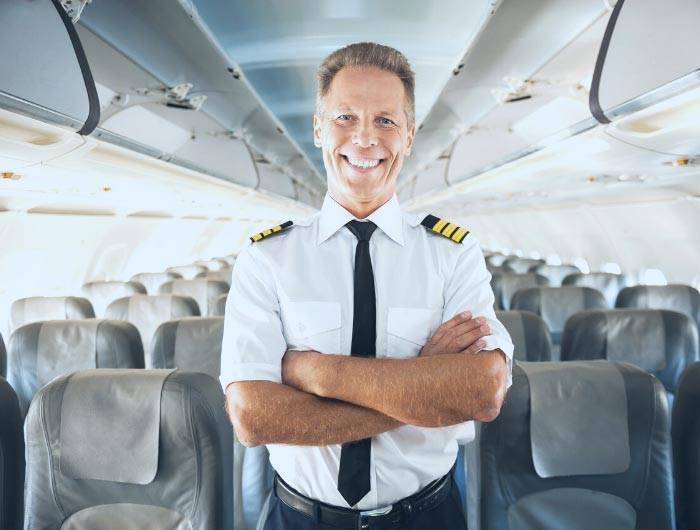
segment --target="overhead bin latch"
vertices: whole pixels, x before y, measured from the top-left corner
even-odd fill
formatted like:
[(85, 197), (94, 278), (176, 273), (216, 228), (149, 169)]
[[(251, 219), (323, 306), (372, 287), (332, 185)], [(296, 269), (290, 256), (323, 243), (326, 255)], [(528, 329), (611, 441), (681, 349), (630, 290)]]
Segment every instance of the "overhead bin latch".
[(71, 19), (73, 23), (77, 23), (86, 5), (92, 2), (92, 0), (60, 0), (61, 5)]

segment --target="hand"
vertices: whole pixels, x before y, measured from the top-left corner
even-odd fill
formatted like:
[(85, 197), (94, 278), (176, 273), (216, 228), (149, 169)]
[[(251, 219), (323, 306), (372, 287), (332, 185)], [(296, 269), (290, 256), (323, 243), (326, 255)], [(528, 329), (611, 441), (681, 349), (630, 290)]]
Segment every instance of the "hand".
[(310, 364), (316, 356), (321, 355), (317, 352), (312, 350), (306, 351), (292, 350), (288, 350), (283, 357), (282, 364), (282, 382), (286, 385), (304, 391), (310, 391), (311, 383), (311, 377), (313, 374), (313, 370)]
[(484, 317), (472, 318), (471, 311), (460, 313), (441, 325), (420, 351), (420, 356), (428, 356), (440, 354), (467, 353), (478, 353), (486, 344), (483, 338), (491, 333), (490, 327)]

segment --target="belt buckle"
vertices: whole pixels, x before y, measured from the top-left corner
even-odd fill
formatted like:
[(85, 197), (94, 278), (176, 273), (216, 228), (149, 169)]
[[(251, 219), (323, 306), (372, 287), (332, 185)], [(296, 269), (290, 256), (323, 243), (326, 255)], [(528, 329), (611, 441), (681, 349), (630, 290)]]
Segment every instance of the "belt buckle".
[(393, 508), (393, 505), (389, 505), (384, 507), (378, 508), (371, 510), (364, 510), (359, 512), (357, 530), (366, 530), (370, 525), (370, 519), (383, 516), (391, 512)]

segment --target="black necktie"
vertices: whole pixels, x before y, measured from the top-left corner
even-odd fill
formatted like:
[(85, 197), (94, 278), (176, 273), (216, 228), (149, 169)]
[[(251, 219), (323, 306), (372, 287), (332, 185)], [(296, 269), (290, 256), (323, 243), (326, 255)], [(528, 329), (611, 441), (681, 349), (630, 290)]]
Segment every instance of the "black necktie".
[[(358, 239), (355, 256), (354, 279), (354, 299), (351, 356), (376, 357), (376, 311), (374, 279), (369, 249), (369, 240), (377, 225), (371, 222), (350, 221), (346, 226)], [(371, 438), (342, 444), (338, 478), (338, 490), (351, 507), (361, 500), (370, 490), (370, 471)]]

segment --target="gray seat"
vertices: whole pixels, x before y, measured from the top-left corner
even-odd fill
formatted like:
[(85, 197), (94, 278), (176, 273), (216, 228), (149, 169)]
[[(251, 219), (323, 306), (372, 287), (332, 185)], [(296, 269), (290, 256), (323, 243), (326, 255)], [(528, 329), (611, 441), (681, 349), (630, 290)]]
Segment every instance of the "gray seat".
[(510, 257), (503, 261), (502, 266), (503, 268), (512, 272), (522, 274), (530, 272), (531, 268), (540, 264), (544, 264), (546, 262), (541, 259), (514, 257)]
[(547, 277), (551, 286), (561, 286), (564, 278), (572, 274), (576, 274), (582, 272), (574, 265), (558, 265), (538, 264), (531, 268), (529, 272), (533, 272)]
[(560, 287), (542, 287), (522, 289), (514, 295), (511, 304), (511, 308), (521, 310), (534, 312), (543, 318), (549, 328), (554, 346), (560, 345), (562, 332), (569, 317), (578, 312), (590, 309), (607, 309), (607, 303), (602, 293), (589, 287), (567, 286)]
[(513, 382), (499, 416), (495, 421), (481, 425), (478, 443), (468, 446), (470, 453), (469, 513), (470, 530), (591, 530), (670, 530), (674, 529), (669, 415), (663, 387), (653, 376), (629, 364), (603, 361), (560, 363), (518, 363), (513, 370)]
[(139, 294), (114, 301), (107, 309), (107, 317), (111, 319), (128, 321), (135, 325), (140, 334), (145, 355), (150, 355), (153, 336), (158, 326), (167, 321), (180, 318), (200, 315), (197, 302), (192, 298), (175, 295), (145, 295)]
[(588, 311), (574, 315), (568, 320), (563, 335), (561, 347), (561, 357), (562, 361), (604, 359), (634, 364), (657, 377), (669, 393), (674, 394), (682, 374), (688, 364), (698, 361), (698, 333), (694, 322), (687, 316), (677, 312), (664, 310), (627, 309)]
[(5, 379), (0, 376), (0, 527), (4, 530), (21, 530), (23, 526), (23, 493), (25, 469), (25, 450), (23, 434), (23, 422), (17, 397), (13, 389)]
[(0, 377), (6, 377), (7, 371), (7, 353), (3, 339), (0, 333)]
[(115, 281), (98, 281), (85, 284), (82, 289), (84, 294), (91, 302), (97, 317), (102, 318), (106, 317), (106, 309), (112, 302), (118, 299), (136, 294), (146, 294), (146, 289), (142, 284), (131, 281), (127, 282)]
[(219, 296), (228, 292), (230, 288), (228, 282), (217, 280), (211, 280), (207, 278), (199, 278), (201, 279), (183, 280), (176, 280), (167, 283), (161, 286), (160, 291), (163, 294), (172, 294), (191, 297), (197, 302), (201, 316), (209, 316), (215, 314), (217, 300)]
[(627, 279), (625, 275), (601, 272), (594, 272), (586, 274), (582, 273), (577, 273), (566, 276), (561, 285), (574, 285), (594, 288), (604, 294), (609, 308), (614, 307), (616, 298), (619, 292), (627, 284)]
[(138, 331), (131, 323), (121, 321), (92, 319), (37, 322), (21, 327), (12, 334), (9, 344), (8, 369), (8, 380), (17, 392), (23, 416), (27, 412), (31, 400), (38, 390), (58, 376), (78, 370), (93, 368), (144, 368), (143, 349)]
[(700, 496), (700, 453), (698, 449), (700, 445), (700, 393), (700, 363), (694, 363), (687, 368), (679, 383), (673, 408), (672, 433), (677, 530), (695, 530), (700, 528), (700, 504), (698, 500)]
[(184, 279), (192, 279), (196, 277), (198, 273), (206, 272), (209, 270), (206, 266), (193, 264), (192, 265), (176, 266), (167, 268), (166, 271), (169, 272), (173, 272), (178, 274)]
[(228, 298), (228, 293), (220, 295), (217, 299), (216, 303), (215, 316), (224, 316), (225, 312), (226, 303)]
[(230, 267), (228, 261), (218, 258), (214, 258), (206, 260), (199, 260), (195, 262), (195, 265), (202, 265), (206, 267), (210, 271), (217, 271), (223, 269), (221, 268), (226, 268)]
[(518, 290), (531, 287), (544, 286), (548, 285), (548, 280), (543, 276), (537, 274), (531, 273), (522, 274), (505, 272), (507, 273), (494, 273), (491, 280), (491, 284), (495, 298), (495, 309), (503, 310), (507, 310), (511, 308), (511, 300), (513, 296)]
[(515, 257), (517, 256), (511, 256), (496, 252), (490, 255), (485, 257), (486, 264), (493, 266), (501, 266), (506, 259)]
[(130, 281), (134, 281), (142, 284), (146, 289), (147, 294), (158, 294), (161, 286), (166, 283), (173, 280), (182, 279), (180, 274), (173, 272), (156, 272), (154, 273), (140, 273), (133, 276)]
[(514, 345), (514, 358), (518, 361), (527, 361), (536, 362), (552, 360), (552, 344), (549, 329), (541, 317), (531, 312), (513, 310), (509, 311), (497, 311), (496, 315), (499, 321), (503, 324), (510, 335)]
[(39, 321), (52, 320), (67, 320), (94, 318), (95, 314), (92, 305), (88, 299), (80, 297), (72, 297), (34, 297), (24, 298), (14, 301), (11, 306), (10, 327), (12, 331), (26, 324)]
[(672, 284), (664, 286), (636, 286), (623, 288), (618, 295), (615, 306), (619, 308), (633, 308), (666, 309), (683, 313), (687, 315), (700, 327), (700, 292), (696, 289), (687, 285)]
[(224, 319), (220, 317), (187, 317), (162, 323), (155, 332), (153, 340), (153, 348), (146, 357), (146, 368), (178, 368), (182, 370), (206, 373), (212, 377), (218, 379), (220, 375), (220, 369)]
[(228, 267), (215, 271), (211, 271), (200, 273), (197, 275), (196, 279), (206, 279), (218, 281), (222, 281), (226, 283), (230, 286), (231, 285), (232, 275), (233, 269)]
[(99, 370), (80, 371), (58, 378), (39, 391), (32, 403), (26, 423), (27, 451), (26, 530), (111, 530), (116, 529), (183, 530), (229, 530), (232, 526), (232, 429), (226, 414), (220, 384), (205, 374), (166, 370)]

